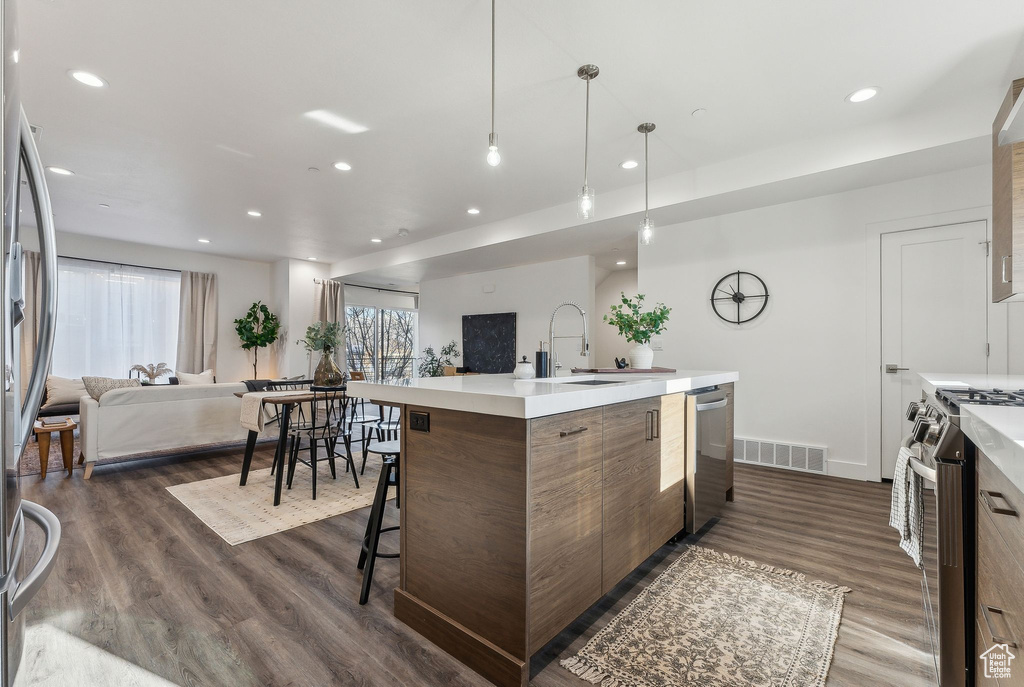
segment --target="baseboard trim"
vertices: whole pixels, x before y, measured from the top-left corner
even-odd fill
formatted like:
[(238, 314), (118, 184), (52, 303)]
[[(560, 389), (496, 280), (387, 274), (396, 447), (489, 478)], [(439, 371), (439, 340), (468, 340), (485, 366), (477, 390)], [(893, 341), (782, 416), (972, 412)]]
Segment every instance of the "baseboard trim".
[(394, 602), (394, 616), (498, 687), (528, 687), (529, 677), (529, 663), (515, 657), (428, 605), (400, 589), (395, 589)]

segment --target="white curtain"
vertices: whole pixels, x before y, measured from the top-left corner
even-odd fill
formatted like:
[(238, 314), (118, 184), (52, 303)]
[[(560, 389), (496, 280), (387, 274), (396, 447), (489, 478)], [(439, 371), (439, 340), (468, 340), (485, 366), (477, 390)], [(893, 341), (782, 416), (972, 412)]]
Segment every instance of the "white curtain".
[(58, 263), (58, 303), (56, 333), (51, 373), (57, 376), (73, 378), (89, 375), (125, 378), (133, 364), (171, 363), (175, 358), (178, 329), (179, 272), (67, 258), (59, 258)]
[[(315, 281), (314, 300), (314, 316), (316, 321), (329, 322), (340, 322), (344, 327), (345, 321), (345, 295), (343, 283), (335, 280), (319, 280)], [(346, 371), (346, 352), (344, 343), (335, 350), (335, 358), (342, 371)], [(316, 365), (316, 360), (311, 362)]]
[(42, 276), (40, 254), (35, 251), (23, 250), (24, 289), (24, 320), (20, 327), (20, 357), (22, 397), (24, 397), (32, 370), (33, 358), (38, 343), (40, 312), (40, 304), (39, 300), (42, 288)]
[(215, 274), (182, 271), (180, 275), (180, 299), (176, 365), (174, 370), (189, 373), (199, 373), (207, 369), (216, 370), (217, 324), (217, 279)]

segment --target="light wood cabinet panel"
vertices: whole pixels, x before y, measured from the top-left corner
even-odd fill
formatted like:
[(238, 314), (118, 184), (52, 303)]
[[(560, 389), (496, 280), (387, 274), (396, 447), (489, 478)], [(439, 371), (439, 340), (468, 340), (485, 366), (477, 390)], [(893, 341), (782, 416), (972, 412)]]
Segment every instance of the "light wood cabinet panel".
[(603, 541), (602, 592), (606, 593), (648, 557), (650, 543), (650, 511), (651, 475), (659, 440), (652, 436), (653, 411), (660, 409), (660, 399), (653, 398), (606, 406), (604, 410)]
[(993, 303), (1016, 297), (1024, 297), (1024, 212), (1024, 142), (999, 146), (998, 134), (1013, 104), (1024, 88), (1024, 78), (1013, 81), (993, 124), (992, 148), (993, 152), (993, 167), (992, 283)]
[(530, 458), (530, 615), (529, 652), (534, 653), (602, 596), (602, 477), (603, 411), (597, 408), (532, 420), (531, 425)]
[(733, 487), (734, 483), (734, 418), (735, 414), (734, 395), (734, 383), (730, 383), (719, 386), (726, 394), (728, 402), (727, 408), (726, 433), (726, 501), (734, 501)]
[(661, 397), (659, 410), (656, 417), (656, 433), (658, 440), (651, 475), (650, 518), (650, 537), (648, 551), (652, 553), (685, 527), (686, 473), (686, 394), (679, 393)]

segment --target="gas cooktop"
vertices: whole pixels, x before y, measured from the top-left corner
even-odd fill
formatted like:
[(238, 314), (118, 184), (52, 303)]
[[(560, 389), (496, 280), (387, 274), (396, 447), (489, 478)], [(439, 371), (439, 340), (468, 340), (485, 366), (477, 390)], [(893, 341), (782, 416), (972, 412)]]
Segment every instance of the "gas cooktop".
[(983, 390), (971, 388), (938, 388), (935, 396), (941, 401), (954, 409), (958, 409), (960, 405), (979, 405), (1024, 407), (1024, 390), (1007, 390), (997, 389)]

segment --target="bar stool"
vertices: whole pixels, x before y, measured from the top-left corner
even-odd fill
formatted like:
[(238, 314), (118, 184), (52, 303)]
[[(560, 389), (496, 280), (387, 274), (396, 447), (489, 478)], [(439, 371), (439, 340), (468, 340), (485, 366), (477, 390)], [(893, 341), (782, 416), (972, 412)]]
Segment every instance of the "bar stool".
[[(361, 606), (367, 602), (376, 558), (398, 558), (400, 553), (378, 553), (380, 535), (385, 532), (398, 531), (400, 526), (382, 527), (388, 494), (389, 486), (399, 487), (400, 442), (395, 440), (386, 442), (377, 442), (370, 445), (367, 451), (382, 456), (382, 467), (361, 547), (357, 568), (364, 571), (359, 603)], [(400, 502), (396, 502), (396, 507), (400, 507)]]

